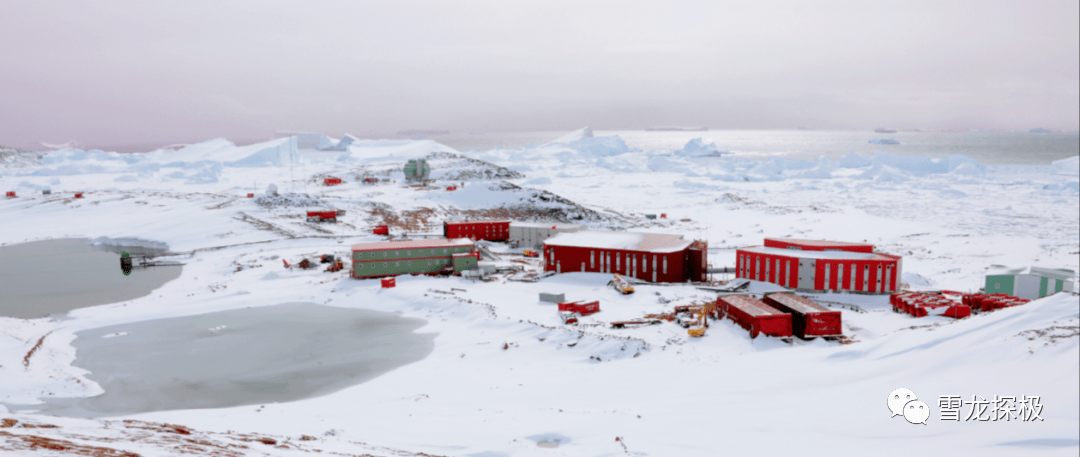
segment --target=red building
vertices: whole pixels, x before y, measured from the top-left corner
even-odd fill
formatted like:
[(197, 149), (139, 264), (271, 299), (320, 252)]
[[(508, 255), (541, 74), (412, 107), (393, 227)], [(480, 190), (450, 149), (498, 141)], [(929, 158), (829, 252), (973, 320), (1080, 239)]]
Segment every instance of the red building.
[(680, 235), (606, 231), (580, 231), (560, 234), (544, 241), (543, 253), (546, 271), (563, 272), (586, 272), (615, 273), (647, 281), (673, 283), (706, 281), (707, 245), (704, 241), (687, 241)]
[(752, 338), (756, 338), (760, 332), (768, 336), (781, 337), (792, 337), (792, 323), (791, 314), (773, 308), (761, 301), (747, 296), (739, 295), (729, 295), (717, 298), (717, 308), (721, 315), (729, 318), (745, 329), (749, 330)]
[(873, 245), (866, 244), (808, 240), (766, 239), (765, 245), (737, 249), (736, 277), (774, 283), (783, 287), (793, 288), (800, 291), (846, 291), (870, 293), (893, 293), (898, 290), (902, 271), (902, 257), (873, 252)]
[(509, 234), (510, 220), (465, 220), (463, 221), (444, 221), (444, 236), (449, 239), (458, 238), (467, 238), (472, 240), (505, 241), (509, 239)]

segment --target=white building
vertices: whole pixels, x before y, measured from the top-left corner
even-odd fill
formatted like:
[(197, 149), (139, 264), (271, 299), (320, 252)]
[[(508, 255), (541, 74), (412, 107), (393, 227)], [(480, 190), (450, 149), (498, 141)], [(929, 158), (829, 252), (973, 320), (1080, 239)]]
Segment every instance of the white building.
[(539, 223), (515, 222), (511, 222), (509, 228), (509, 240), (512, 246), (515, 242), (517, 247), (528, 249), (541, 250), (545, 240), (560, 233), (578, 232), (586, 228), (582, 226), (573, 224)]
[(1025, 267), (1011, 267), (1000, 265), (992, 265), (986, 274), (985, 293), (1002, 293), (1021, 298), (1034, 300), (1061, 291), (1070, 292), (1074, 291), (1075, 272), (1071, 270), (1031, 266)]

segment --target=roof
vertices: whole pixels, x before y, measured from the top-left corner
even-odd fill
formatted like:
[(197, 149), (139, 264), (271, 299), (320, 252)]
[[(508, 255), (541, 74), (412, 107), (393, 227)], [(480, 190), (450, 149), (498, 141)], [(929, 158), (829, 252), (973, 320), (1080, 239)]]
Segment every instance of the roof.
[(766, 295), (766, 298), (773, 300), (787, 307), (800, 314), (809, 314), (827, 312), (832, 312), (839, 313), (839, 311), (833, 311), (823, 307), (809, 300), (804, 297), (788, 293), (780, 292), (782, 293), (774, 293)]
[(457, 239), (442, 239), (389, 241), (369, 243), (361, 243), (352, 245), (352, 251), (364, 251), (398, 249), (412, 249), (437, 248), (463, 246), (472, 246), (474, 242), (465, 238), (459, 238)]
[(789, 245), (797, 246), (807, 250), (816, 250), (835, 249), (851, 251), (853, 250), (869, 252), (873, 252), (873, 245), (869, 243), (857, 243), (834, 241), (779, 238), (764, 238), (764, 245), (768, 247), (782, 247)]
[(554, 227), (561, 230), (574, 229), (582, 228), (582, 226), (574, 224), (543, 223), (527, 222), (523, 222), (511, 221), (511, 227), (534, 228), (543, 228)]
[(1034, 266), (1018, 267), (1012, 267), (1001, 265), (992, 265), (987, 271), (986, 275), (1027, 275), (1044, 276), (1050, 278), (1066, 280), (1070, 280), (1074, 277), (1075, 272), (1071, 270), (1060, 268), (1051, 268)]
[(470, 220), (462, 220), (444, 221), (444, 224), (448, 224), (452, 225), (457, 224), (488, 223), (510, 223), (511, 221), (507, 219), (472, 219)]
[(751, 247), (739, 248), (738, 251), (788, 257), (814, 259), (845, 260), (895, 260), (896, 256), (891, 256), (875, 253), (870, 253), (843, 251), (809, 251), (759, 246), (753, 246)]
[(684, 240), (682, 235), (659, 234), (634, 232), (599, 231), (584, 230), (575, 232), (564, 232), (544, 241), (544, 245), (622, 250), (651, 252), (658, 253), (668, 253), (681, 251), (691, 246), (691, 241)]
[(751, 315), (756, 316), (779, 315), (789, 314), (771, 307), (759, 300), (745, 295), (730, 295), (719, 297), (720, 300), (738, 308)]

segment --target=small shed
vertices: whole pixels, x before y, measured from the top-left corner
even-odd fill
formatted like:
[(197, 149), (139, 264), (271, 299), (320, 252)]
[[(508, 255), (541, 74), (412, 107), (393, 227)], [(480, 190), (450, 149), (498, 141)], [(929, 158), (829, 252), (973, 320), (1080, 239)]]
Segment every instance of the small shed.
[(750, 331), (751, 338), (756, 338), (760, 332), (768, 336), (783, 337), (789, 337), (793, 335), (792, 331), (791, 314), (774, 309), (761, 301), (744, 295), (730, 295), (717, 298), (717, 307), (722, 316), (726, 316), (745, 329)]
[(831, 336), (842, 336), (841, 312), (827, 309), (804, 297), (788, 293), (773, 293), (765, 296), (763, 302), (780, 311), (790, 313), (792, 317), (792, 330), (795, 335), (802, 339)]
[(1026, 299), (1033, 300), (1062, 291), (1073, 292), (1075, 272), (1067, 269), (1031, 266), (1023, 267), (1010, 267), (1002, 265), (992, 265), (986, 274), (985, 287), (985, 292), (989, 294), (1000, 293)]
[(561, 303), (566, 301), (565, 297), (565, 293), (560, 294), (548, 293), (540, 292), (539, 297), (540, 301), (555, 303)]

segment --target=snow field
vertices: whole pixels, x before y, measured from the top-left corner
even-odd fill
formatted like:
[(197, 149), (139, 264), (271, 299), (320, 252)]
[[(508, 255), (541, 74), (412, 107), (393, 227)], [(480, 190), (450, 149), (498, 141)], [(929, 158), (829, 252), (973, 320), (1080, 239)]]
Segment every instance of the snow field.
[[(185, 261), (182, 277), (137, 300), (76, 310), (63, 320), (0, 318), (0, 397), (4, 403), (33, 403), (42, 396), (93, 395), (101, 390), (72, 364), (74, 333), (82, 329), (246, 307), (301, 302), (393, 312), (429, 322), (417, 331), (437, 333), (434, 352), (422, 361), (326, 396), (288, 403), (142, 414), (139, 419), (182, 424), (210, 431), (242, 430), (296, 437), (338, 430), (345, 439), (422, 452), (450, 455), (633, 455), (802, 454), (813, 448), (843, 454), (932, 454), (974, 449), (981, 454), (1075, 454), (1080, 426), (1080, 337), (1050, 338), (1080, 321), (1080, 299), (1062, 294), (1018, 307), (956, 321), (935, 317), (917, 319), (883, 310), (880, 297), (828, 293), (819, 299), (856, 304), (869, 312), (842, 311), (846, 335), (859, 342), (847, 345), (818, 340), (789, 344), (765, 337), (754, 340), (730, 321), (713, 321), (704, 338), (692, 339), (674, 323), (619, 330), (603, 325), (714, 297), (690, 286), (638, 286), (635, 295), (621, 296), (605, 286), (608, 275), (581, 273), (559, 275), (534, 283), (473, 283), (460, 278), (400, 277), (395, 289), (380, 289), (378, 280), (351, 281), (345, 274), (283, 269), (281, 262), (324, 253), (347, 254), (350, 243), (382, 239), (366, 234), (381, 220), (375, 210), (404, 217), (408, 211), (432, 210), (431, 232), (446, 215), (518, 204), (544, 189), (600, 215), (584, 221), (593, 227), (644, 230), (709, 240), (713, 266), (734, 265), (734, 248), (759, 244), (765, 236), (873, 242), (883, 252), (904, 255), (904, 278), (926, 278), (925, 289), (976, 290), (989, 264), (1033, 263), (1079, 269), (1080, 204), (1073, 176), (1055, 167), (986, 166), (961, 157), (938, 160), (877, 154), (808, 161), (780, 158), (762, 161), (631, 150), (617, 138), (580, 134), (540, 147), (468, 153), (468, 157), (526, 174), (508, 182), (528, 187), (517, 189), (474, 176), (458, 191), (355, 183), (364, 172), (395, 180), (405, 159), (454, 150), (430, 141), (355, 141), (345, 153), (301, 151), (294, 167), (281, 165), (281, 140), (241, 150), (216, 140), (191, 147), (180, 160), (164, 150), (136, 158), (91, 151), (52, 152), (38, 167), (0, 169), (0, 187), (50, 186), (54, 193), (0, 201), (0, 217), (19, 222), (0, 228), (0, 244), (66, 236), (130, 238), (166, 243), (173, 252), (228, 246), (165, 259)], [(937, 420), (936, 396), (1042, 395), (1043, 422), (948, 422)], [(241, 198), (276, 182), (285, 201), (325, 203), (349, 211), (338, 225), (305, 223), (299, 206)], [(884, 397), (896, 387), (910, 388), (933, 409), (929, 426), (917, 426), (889, 416)], [(571, 327), (560, 323), (553, 304), (538, 303), (538, 292), (566, 293), (568, 300), (599, 299), (602, 311)], [(314, 185), (327, 173), (346, 178), (346, 184), (330, 188)], [(532, 203), (538, 206), (585, 213), (561, 202)], [(536, 441), (558, 436), (558, 449), (537, 448)], [(22, 359), (45, 333), (46, 337), (26, 368)], [(646, 214), (668, 213), (667, 220), (645, 221)], [(72, 190), (87, 190), (86, 199), (70, 199)], [(674, 301), (660, 305), (655, 291)]]

